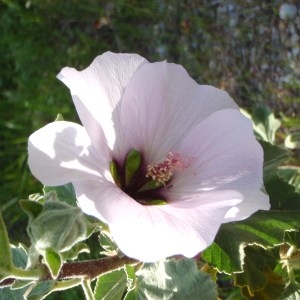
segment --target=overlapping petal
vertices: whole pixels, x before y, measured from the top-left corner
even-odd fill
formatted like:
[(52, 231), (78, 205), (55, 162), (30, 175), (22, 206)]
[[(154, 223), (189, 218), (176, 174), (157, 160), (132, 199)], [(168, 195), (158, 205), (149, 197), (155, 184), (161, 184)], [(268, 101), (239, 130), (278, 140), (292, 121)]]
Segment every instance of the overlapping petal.
[(95, 181), (82, 181), (74, 184), (80, 206), (85, 213), (93, 215), (109, 223), (111, 232), (115, 240), (122, 251), (129, 256), (145, 261), (155, 261), (164, 257), (178, 254), (182, 254), (188, 257), (192, 257), (208, 246), (212, 242), (224, 216), (229, 209), (243, 200), (243, 195), (233, 190), (216, 191), (213, 193), (203, 193), (196, 198), (185, 202), (175, 203), (159, 206), (143, 206), (127, 195), (115, 186), (109, 183), (100, 185)]
[(244, 195), (245, 200), (232, 209), (226, 216), (227, 221), (232, 221), (246, 218), (259, 209), (268, 209), (270, 207), (267, 194), (260, 192), (263, 184), (262, 177), (263, 153), (261, 146), (257, 142), (253, 134), (251, 121), (246, 118), (236, 110), (227, 110), (215, 112), (188, 133), (178, 149), (180, 153), (189, 153), (190, 166), (184, 170), (178, 171), (182, 174), (173, 177), (173, 188), (168, 190), (168, 198), (172, 201), (184, 201), (198, 193), (220, 190), (234, 189)]
[[(147, 62), (144, 58), (136, 54), (118, 54), (108, 52), (96, 58), (89, 67), (82, 71), (77, 71), (76, 69), (67, 67), (63, 68), (57, 77), (68, 86), (73, 97), (76, 96), (74, 103), (82, 123), (88, 129), (97, 125), (89, 125), (95, 122), (101, 126), (107, 140), (108, 144), (112, 147), (115, 141), (115, 127), (120, 125), (112, 119), (112, 115), (121, 99), (123, 93), (132, 76), (141, 65)], [(84, 106), (91, 116), (88, 120), (82, 112), (82, 106)], [(93, 134), (92, 130), (89, 134)]]
[(226, 214), (222, 223), (226, 223), (229, 222), (242, 220), (248, 217), (254, 213), (259, 210), (269, 210), (270, 208), (269, 199), (265, 192), (255, 189), (251, 189), (253, 190), (243, 190), (243, 194), (245, 200), (236, 205), (233, 206)]
[(109, 181), (101, 183), (97, 180), (83, 180), (74, 183), (74, 186), (79, 204), (79, 205), (84, 212), (99, 218), (103, 220), (109, 224), (117, 220), (122, 223), (127, 223), (123, 221), (128, 218), (128, 215), (135, 214), (132, 212), (138, 213), (143, 210), (143, 206), (130, 197), (126, 194), (114, 184)]
[(62, 185), (70, 182), (79, 181), (85, 178), (96, 178), (99, 180), (107, 180), (104, 176), (112, 177), (107, 173), (108, 163), (101, 155), (96, 154), (93, 147), (91, 147), (91, 141), (84, 128), (80, 125), (74, 123), (62, 121), (57, 121), (47, 125), (35, 132), (30, 136), (28, 144), (28, 161), (31, 172), (35, 176), (45, 185), (53, 186)]
[(216, 112), (189, 131), (183, 139), (181, 144), (176, 150), (180, 153), (187, 155), (190, 162), (189, 166), (184, 170), (180, 171), (180, 176), (174, 176), (173, 182), (175, 191), (179, 187), (182, 192), (188, 194), (192, 191), (203, 191), (232, 188), (242, 190), (250, 187), (256, 189), (262, 187), (262, 175), (263, 153), (261, 146), (257, 142), (253, 134), (251, 121), (249, 120), (236, 110), (227, 109)]
[(117, 157), (124, 156), (130, 148), (140, 149), (150, 163), (156, 162), (162, 159), (170, 148), (176, 148), (186, 134), (192, 128), (201, 122), (215, 112), (226, 108), (237, 109), (237, 106), (227, 93), (211, 86), (199, 85), (189, 77), (186, 71), (179, 65), (163, 62), (144, 64), (139, 68), (130, 81), (127, 86), (120, 104), (117, 108), (118, 116), (120, 116), (120, 132), (114, 148)]
[(214, 192), (214, 202), (210, 202), (212, 196), (204, 193), (197, 199), (182, 203), (175, 203), (159, 206), (143, 206), (143, 211), (136, 214), (131, 209), (125, 223), (117, 221), (110, 223), (111, 232), (120, 249), (127, 255), (149, 262), (158, 260), (164, 257), (180, 254), (188, 257), (192, 257), (196, 255), (211, 244), (219, 228), (220, 223), (230, 206), (242, 201), (242, 195), (234, 191)]

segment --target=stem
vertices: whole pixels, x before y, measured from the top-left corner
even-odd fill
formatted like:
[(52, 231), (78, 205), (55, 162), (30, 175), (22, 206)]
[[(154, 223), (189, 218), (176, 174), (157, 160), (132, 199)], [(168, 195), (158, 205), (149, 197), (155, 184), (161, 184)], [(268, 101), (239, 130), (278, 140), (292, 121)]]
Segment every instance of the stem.
[[(126, 257), (120, 258), (117, 255), (112, 257), (107, 257), (99, 259), (86, 261), (66, 263), (63, 265), (57, 279), (77, 278), (79, 277), (84, 278), (93, 279), (98, 276), (109, 271), (111, 271), (121, 267), (126, 264), (130, 264), (137, 263), (137, 261), (131, 258)], [(45, 278), (48, 279), (50, 278)]]
[(93, 292), (91, 288), (91, 280), (86, 278), (83, 278), (82, 281), (82, 288), (83, 288), (86, 299), (87, 300), (95, 300)]
[[(62, 280), (76, 278), (86, 278), (91, 280), (107, 272), (112, 271), (121, 267), (127, 264), (135, 264), (139, 262), (131, 258), (125, 257), (121, 258), (117, 256), (112, 257), (106, 257), (99, 259), (83, 261), (66, 263), (63, 265), (57, 278), (57, 280)], [(51, 280), (52, 277), (49, 271), (45, 265), (40, 265), (39, 269), (22, 269), (14, 267), (11, 276), (0, 282), (0, 287), (11, 285), (14, 281), (14, 279), (30, 279), (42, 281)]]
[(3, 270), (8, 271), (10, 272), (13, 266), (12, 256), (11, 253), (8, 235), (7, 230), (5, 225), (1, 213), (0, 216), (0, 233), (1, 251), (0, 263), (2, 271)]
[(295, 283), (296, 279), (295, 281), (295, 276), (293, 268), (289, 267), (286, 268), (289, 270), (287, 270), (290, 283), (293, 283), (291, 284)]

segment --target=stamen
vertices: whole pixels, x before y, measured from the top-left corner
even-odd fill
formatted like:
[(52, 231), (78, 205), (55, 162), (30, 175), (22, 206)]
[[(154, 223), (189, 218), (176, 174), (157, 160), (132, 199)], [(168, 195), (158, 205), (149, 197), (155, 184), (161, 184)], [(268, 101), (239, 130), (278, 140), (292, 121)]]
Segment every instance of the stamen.
[(142, 153), (134, 149), (129, 151), (123, 164), (118, 163), (115, 159), (110, 162), (110, 172), (115, 183), (123, 192), (142, 205), (164, 205), (168, 203), (164, 193), (166, 189), (172, 188), (171, 180), (175, 171), (185, 169), (190, 165), (191, 159), (185, 159), (180, 154), (172, 152), (168, 152), (165, 159), (161, 162), (156, 164), (146, 165), (143, 159)]
[(148, 166), (146, 176), (147, 178), (151, 177), (156, 183), (158, 185), (163, 185), (165, 186), (167, 182), (171, 179), (173, 175), (173, 171), (177, 170), (181, 170), (187, 168), (189, 164), (189, 161), (185, 160), (177, 153), (169, 152), (167, 155), (166, 159), (162, 162), (157, 164), (149, 165)]

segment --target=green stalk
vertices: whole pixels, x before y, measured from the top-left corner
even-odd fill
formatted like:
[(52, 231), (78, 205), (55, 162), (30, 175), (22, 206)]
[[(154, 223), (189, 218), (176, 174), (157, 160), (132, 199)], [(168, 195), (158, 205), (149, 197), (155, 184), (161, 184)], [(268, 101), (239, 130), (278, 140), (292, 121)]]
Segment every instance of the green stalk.
[(93, 292), (91, 288), (91, 280), (86, 278), (83, 278), (81, 284), (82, 284), (82, 288), (83, 288), (86, 299), (87, 300), (95, 300)]
[(13, 278), (18, 279), (33, 280), (37, 280), (41, 278), (43, 274), (41, 270), (39, 269), (23, 269), (12, 266), (12, 271), (10, 277)]
[(5, 225), (1, 213), (0, 216), (0, 243), (1, 247), (0, 264), (0, 280), (4, 279), (6, 275), (10, 273), (13, 267), (12, 257), (11, 252), (8, 235), (7, 230)]

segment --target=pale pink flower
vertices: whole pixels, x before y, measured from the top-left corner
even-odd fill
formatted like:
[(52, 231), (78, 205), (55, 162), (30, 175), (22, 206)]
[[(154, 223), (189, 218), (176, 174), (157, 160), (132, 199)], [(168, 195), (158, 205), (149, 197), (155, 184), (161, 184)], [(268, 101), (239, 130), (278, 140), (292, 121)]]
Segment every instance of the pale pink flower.
[[(180, 65), (164, 62), (150, 63), (139, 55), (131, 54), (114, 54), (108, 52), (96, 58), (87, 69), (80, 71), (70, 68), (64, 68), (57, 77), (71, 89), (72, 97), (83, 126), (71, 122), (59, 121), (51, 123), (32, 134), (29, 139), (29, 165), (33, 175), (46, 185), (51, 186), (63, 185), (70, 182), (74, 185), (79, 205), (84, 212), (100, 219), (108, 224), (112, 235), (122, 252), (131, 257), (144, 261), (154, 261), (177, 254), (193, 257), (212, 243), (221, 224), (246, 218), (259, 209), (269, 209), (268, 196), (261, 191), (262, 179), (263, 151), (253, 134), (251, 121), (241, 114), (237, 106), (227, 93), (214, 87), (197, 84)], [(129, 184), (124, 182), (124, 166), (127, 155), (134, 149), (142, 155), (142, 164), (134, 179)], [(141, 186), (152, 179), (156, 185), (152, 190), (142, 191)], [(111, 172), (112, 161), (118, 169), (119, 183)], [(164, 205), (156, 204), (150, 200), (163, 200)]]

